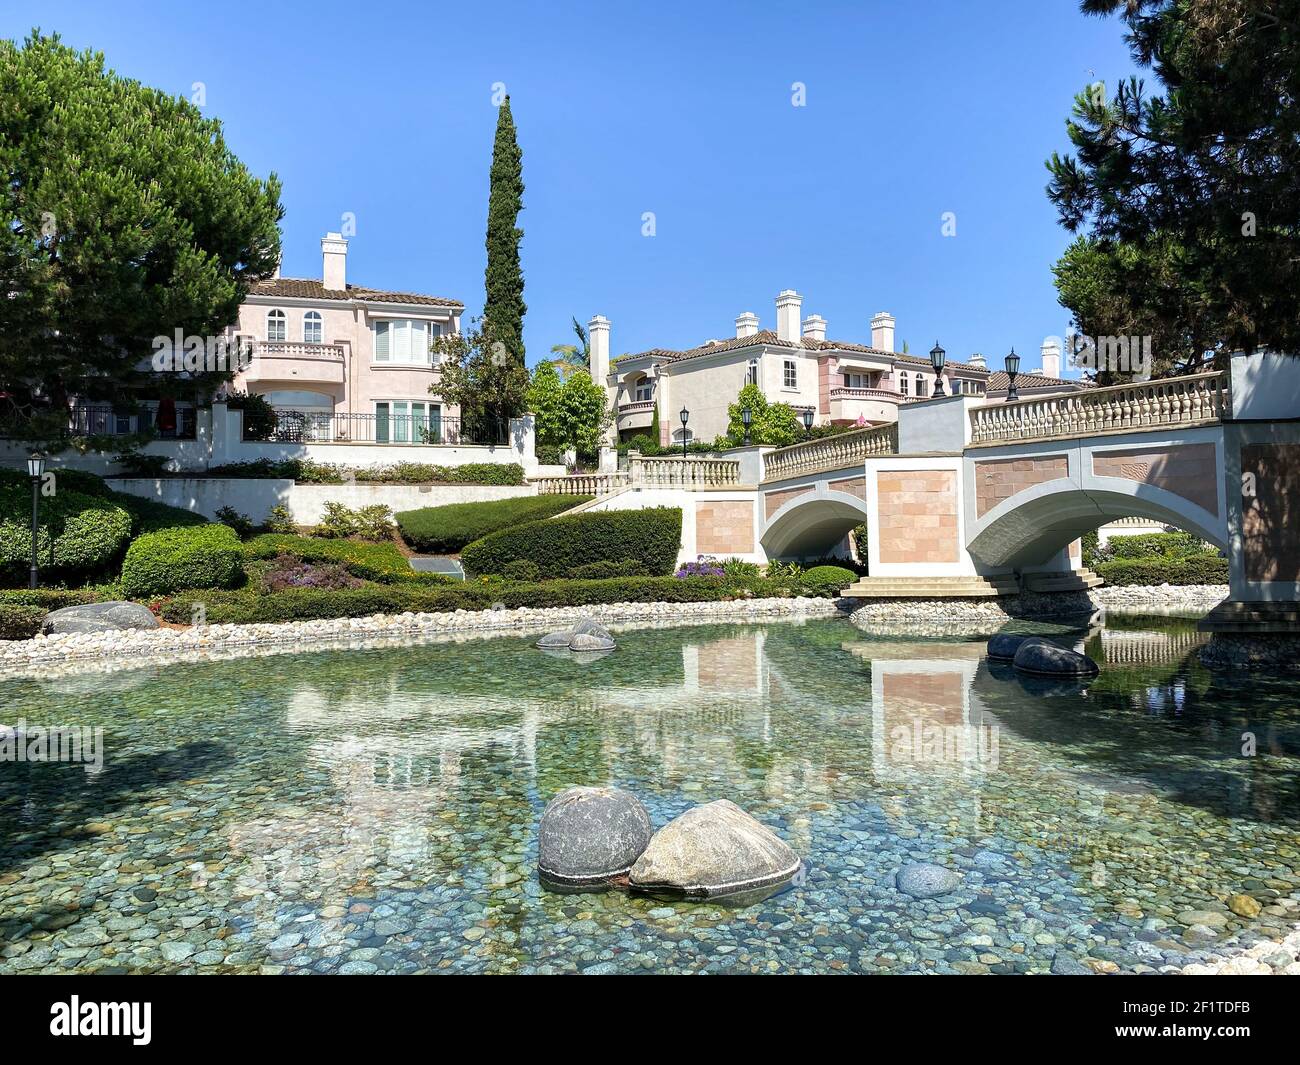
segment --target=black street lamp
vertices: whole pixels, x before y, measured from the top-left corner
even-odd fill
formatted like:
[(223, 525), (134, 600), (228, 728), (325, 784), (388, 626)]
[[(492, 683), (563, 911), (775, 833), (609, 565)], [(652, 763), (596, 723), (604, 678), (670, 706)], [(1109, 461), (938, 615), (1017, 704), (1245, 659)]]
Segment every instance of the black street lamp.
[(38, 537), (39, 515), (39, 494), (44, 472), (44, 457), (38, 452), (31, 452), (28, 461), (28, 469), (32, 490), (31, 550), (30, 559), (30, 588), (34, 590), (38, 587)]
[(1005, 367), (1009, 380), (1008, 392), (1006, 398), (1007, 402), (1016, 401), (1019, 397), (1014, 383), (1019, 371), (1020, 358), (1013, 349), (1005, 358)]
[(931, 364), (935, 372), (936, 381), (932, 396), (937, 399), (946, 395), (943, 385), (942, 371), (946, 361), (946, 352), (937, 342), (930, 352)]
[(687, 457), (687, 425), (689, 418), (689, 410), (684, 406), (679, 415), (682, 427), (682, 435), (683, 457)]
[(802, 411), (801, 418), (806, 436), (810, 433), (814, 417), (814, 411), (810, 408), (806, 408)]
[(751, 443), (751, 434), (752, 412), (747, 405), (742, 408), (741, 415), (741, 419), (744, 431), (744, 435), (743, 446), (749, 447)]

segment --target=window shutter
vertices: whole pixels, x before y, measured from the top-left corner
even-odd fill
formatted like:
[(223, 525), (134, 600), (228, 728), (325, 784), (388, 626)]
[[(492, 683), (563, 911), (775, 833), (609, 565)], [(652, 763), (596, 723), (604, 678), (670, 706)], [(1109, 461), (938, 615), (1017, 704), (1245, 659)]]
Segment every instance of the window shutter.
[(376, 361), (388, 361), (390, 357), (390, 330), (388, 322), (377, 322), (375, 326), (374, 343), (374, 356)]

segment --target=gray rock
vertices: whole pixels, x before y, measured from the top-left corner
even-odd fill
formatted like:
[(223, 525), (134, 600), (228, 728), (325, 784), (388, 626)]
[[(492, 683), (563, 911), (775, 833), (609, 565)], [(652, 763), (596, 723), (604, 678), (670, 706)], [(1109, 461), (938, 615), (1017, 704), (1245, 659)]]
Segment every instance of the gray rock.
[(1095, 675), (1100, 671), (1097, 663), (1089, 657), (1040, 639), (1035, 639), (1024, 642), (1015, 653), (1012, 663), (1015, 669), (1023, 672), (1040, 675), (1066, 675), (1070, 676)]
[(691, 808), (658, 831), (631, 870), (630, 881), (634, 888), (705, 897), (731, 894), (779, 884), (792, 878), (803, 866), (798, 855), (772, 831), (725, 799)]
[(605, 883), (628, 872), (651, 840), (652, 830), (648, 813), (636, 797), (618, 788), (606, 787), (571, 787), (555, 796), (543, 812), (539, 828), (539, 871), (543, 879), (566, 885), (584, 885)]
[(42, 632), (46, 634), (90, 633), (141, 629), (155, 629), (159, 627), (159, 620), (142, 604), (128, 602), (112, 601), (61, 608), (50, 613), (43, 623)]
[(987, 643), (987, 656), (992, 659), (1002, 661), (1010, 661), (1014, 659), (1016, 653), (1023, 644), (1029, 640), (1038, 638), (1023, 635), (1000, 633), (991, 637)]
[(617, 643), (606, 629), (591, 619), (583, 619), (569, 629), (550, 633), (538, 640), (535, 646), (545, 650), (568, 650), (584, 652), (613, 650)]
[(1055, 975), (1093, 975), (1092, 971), (1074, 958), (1067, 954), (1059, 952), (1054, 956), (1050, 972)]
[(160, 945), (160, 951), (165, 961), (172, 963), (180, 963), (189, 958), (195, 951), (195, 947), (189, 943), (181, 941), (179, 942), (165, 942)]
[(960, 885), (962, 877), (953, 871), (944, 867), (928, 863), (911, 863), (902, 867), (896, 875), (896, 885), (899, 891), (917, 898), (926, 898), (935, 897), (950, 893)]

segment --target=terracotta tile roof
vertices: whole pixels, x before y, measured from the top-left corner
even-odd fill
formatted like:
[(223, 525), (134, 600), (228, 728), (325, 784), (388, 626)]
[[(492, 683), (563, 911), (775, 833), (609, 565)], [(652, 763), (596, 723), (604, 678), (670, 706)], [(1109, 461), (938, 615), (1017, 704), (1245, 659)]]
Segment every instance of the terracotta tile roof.
[(313, 279), (276, 278), (259, 282), (249, 291), (252, 296), (316, 299), (345, 301), (351, 300), (433, 306), (451, 308), (463, 308), (464, 304), (456, 300), (427, 295), (376, 290), (349, 284), (345, 290), (333, 290), (325, 288), (322, 281)]
[[(1018, 389), (1043, 388), (1069, 386), (1071, 390), (1083, 390), (1096, 387), (1094, 382), (1080, 379), (1069, 380), (1045, 376), (1038, 374), (1022, 372), (1017, 374), (1016, 383)], [(1002, 370), (989, 375), (987, 386), (988, 392), (1007, 391), (1010, 383), (1009, 375)]]
[[(761, 330), (753, 335), (714, 341), (683, 351), (667, 349), (652, 349), (639, 353), (623, 355), (620, 359), (630, 360), (649, 356), (665, 362), (676, 362), (732, 350), (761, 345), (819, 351), (843, 351), (870, 354), (905, 364), (930, 367), (929, 359), (906, 354), (888, 351), (850, 342), (831, 340), (818, 341), (805, 337), (796, 342), (782, 340), (773, 330)], [(988, 372), (975, 366), (949, 360), (947, 367), (977, 374)]]

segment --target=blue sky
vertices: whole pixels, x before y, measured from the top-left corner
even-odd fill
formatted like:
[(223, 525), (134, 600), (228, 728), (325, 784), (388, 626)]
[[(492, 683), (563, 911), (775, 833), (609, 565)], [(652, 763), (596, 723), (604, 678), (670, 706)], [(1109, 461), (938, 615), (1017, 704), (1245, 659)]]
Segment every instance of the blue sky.
[[(348, 280), (371, 286), (452, 296), (481, 311), (488, 170), (495, 119), (493, 84), (506, 84), (524, 153), (523, 259), (530, 363), (570, 336), (569, 317), (609, 316), (613, 353), (691, 345), (733, 333), (735, 315), (749, 309), (774, 328), (776, 293), (790, 287), (804, 295), (803, 313), (825, 316), (832, 339), (867, 341), (871, 314), (888, 309), (913, 353), (927, 352), (937, 337), (954, 360), (981, 350), (996, 367), (1013, 344), (1032, 368), (1043, 337), (1064, 332), (1069, 318), (1056, 302), (1050, 266), (1069, 241), (1044, 194), (1044, 158), (1068, 147), (1063, 124), (1073, 95), (1096, 76), (1109, 85), (1133, 72), (1118, 21), (1084, 18), (1073, 0), (931, 0), (925, 3), (476, 3), (234, 2), (182, 5), (169, 1), (44, 0), (40, 5), (0, 4), (0, 32), (19, 39), (36, 23), (74, 46), (101, 49), (114, 70), (182, 96), (204, 83), (207, 114), (221, 119), (233, 150), (259, 175), (275, 170), (284, 182), (284, 274), (320, 277), (319, 238), (354, 213)], [(944, 211), (956, 213), (956, 237), (940, 235)], [(806, 106), (791, 105), (794, 82), (806, 85)], [(642, 236), (644, 212), (654, 212), (656, 235)]]

